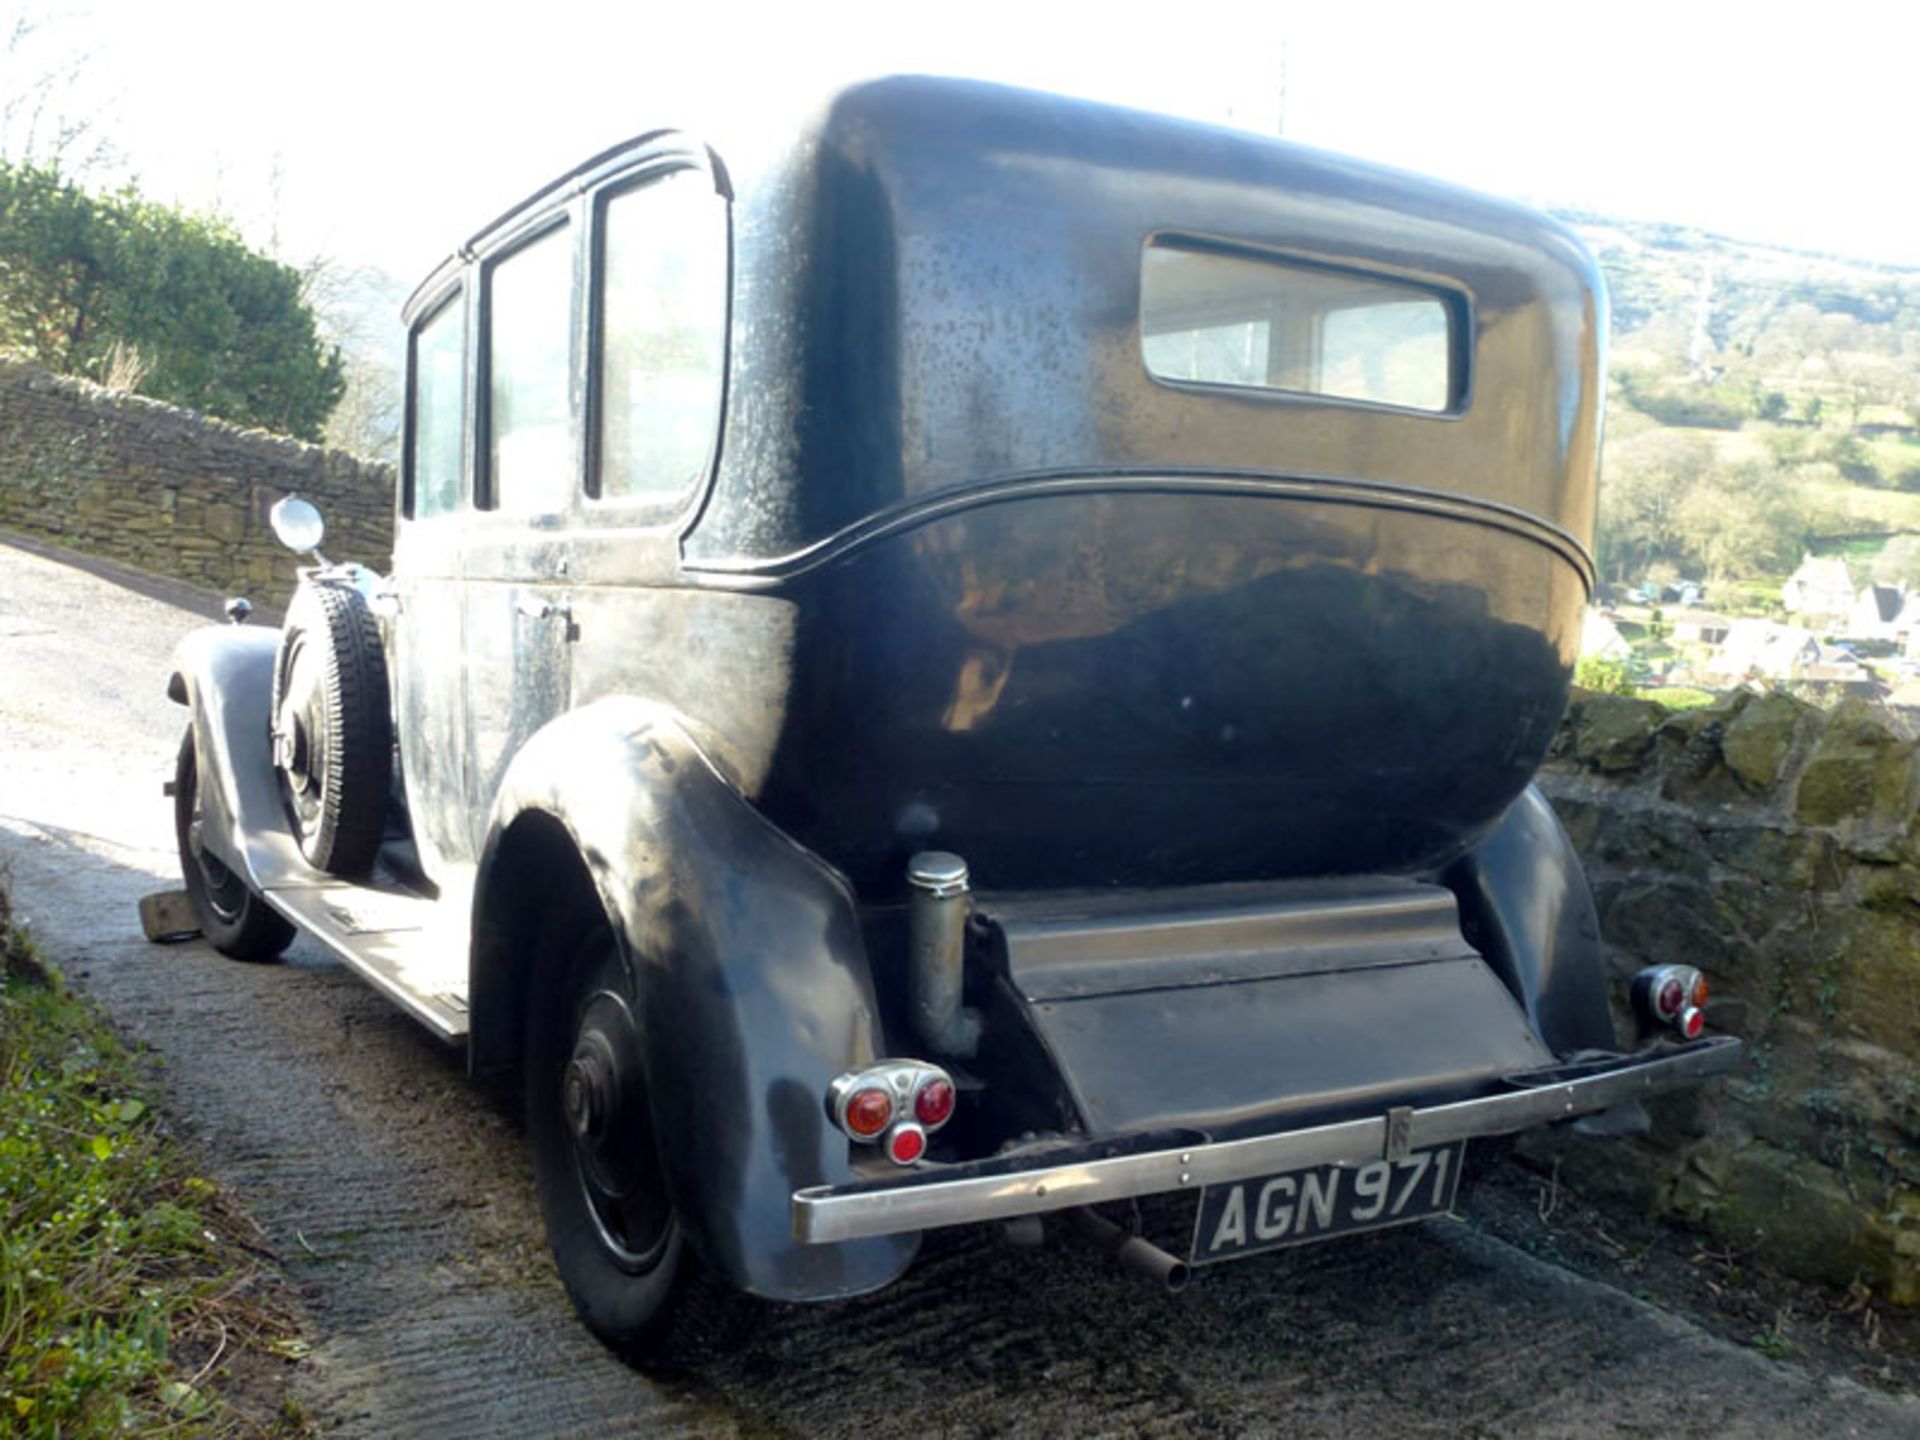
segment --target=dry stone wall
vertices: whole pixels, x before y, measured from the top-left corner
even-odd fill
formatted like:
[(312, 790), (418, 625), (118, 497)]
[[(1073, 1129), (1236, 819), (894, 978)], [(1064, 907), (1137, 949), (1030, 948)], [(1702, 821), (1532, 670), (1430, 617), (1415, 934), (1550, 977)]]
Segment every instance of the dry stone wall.
[(392, 468), (260, 431), (250, 430), (0, 358), (0, 528), (39, 537), (228, 594), (245, 594), (258, 605), (282, 607), (294, 586), (296, 558), (277, 543), (265, 521), (271, 504), (295, 492), (317, 503), (326, 519), (328, 558), (357, 560), (385, 571), (392, 547)]
[(1830, 714), (1785, 696), (1737, 693), (1706, 709), (1676, 714), (1644, 701), (1577, 692), (1543, 783), (1586, 864), (1617, 975), (1657, 962), (1700, 966), (1712, 984), (1709, 1025), (1747, 1041), (1745, 1069), (1733, 1079), (1656, 1103), (1653, 1134), (1630, 1144), (1557, 1137), (1529, 1143), (1541, 1158), (1560, 1162), (1579, 1184), (1683, 1217), (1791, 1272), (1845, 1286), (1862, 1281), (1898, 1303), (1920, 1303), (1920, 774), (1915, 745), (1882, 711), (1852, 700)]

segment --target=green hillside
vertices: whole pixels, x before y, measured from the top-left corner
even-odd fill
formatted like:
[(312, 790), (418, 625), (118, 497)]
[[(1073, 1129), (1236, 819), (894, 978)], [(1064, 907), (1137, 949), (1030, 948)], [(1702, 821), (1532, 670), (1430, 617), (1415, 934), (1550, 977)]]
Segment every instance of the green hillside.
[(1745, 243), (1691, 229), (1573, 213), (1562, 216), (1582, 234), (1606, 271), (1614, 311), (1598, 552), (1603, 577), (1612, 582), (1678, 574), (1720, 582), (1785, 577), (1806, 550), (1841, 550), (1868, 564), (1883, 538), (1920, 527), (1920, 271)]

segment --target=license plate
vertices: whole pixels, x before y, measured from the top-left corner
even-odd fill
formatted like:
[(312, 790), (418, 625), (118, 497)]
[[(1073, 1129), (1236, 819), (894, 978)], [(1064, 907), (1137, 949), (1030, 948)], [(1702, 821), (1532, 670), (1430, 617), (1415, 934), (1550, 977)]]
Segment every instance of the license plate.
[(1326, 1165), (1206, 1188), (1201, 1195), (1192, 1249), (1192, 1263), (1202, 1264), (1327, 1238), (1406, 1223), (1448, 1213), (1455, 1199), (1465, 1142), (1448, 1145), (1413, 1151), (1397, 1161), (1377, 1160), (1358, 1165)]

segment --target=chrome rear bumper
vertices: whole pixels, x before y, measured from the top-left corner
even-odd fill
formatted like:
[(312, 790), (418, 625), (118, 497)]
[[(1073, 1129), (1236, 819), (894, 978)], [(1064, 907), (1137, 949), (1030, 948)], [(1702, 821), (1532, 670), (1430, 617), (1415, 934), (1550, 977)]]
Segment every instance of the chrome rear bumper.
[(1510, 1134), (1601, 1110), (1730, 1071), (1737, 1064), (1742, 1042), (1729, 1036), (1712, 1038), (1513, 1078), (1506, 1093), (1423, 1108), (1397, 1108), (1378, 1116), (1223, 1142), (1177, 1143), (1118, 1153), (1131, 1147), (1107, 1146), (931, 1168), (882, 1179), (798, 1190), (792, 1197), (793, 1234), (800, 1242), (825, 1243), (990, 1220), (1244, 1180), (1322, 1164), (1360, 1164), (1458, 1140)]

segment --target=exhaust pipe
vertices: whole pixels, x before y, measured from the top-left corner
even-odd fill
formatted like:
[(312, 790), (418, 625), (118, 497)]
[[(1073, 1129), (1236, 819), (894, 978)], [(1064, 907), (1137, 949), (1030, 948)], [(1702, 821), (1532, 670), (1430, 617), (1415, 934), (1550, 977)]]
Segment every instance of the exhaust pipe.
[(969, 1057), (976, 1052), (980, 1031), (979, 1014), (962, 1006), (967, 923), (971, 914), (969, 875), (965, 860), (951, 853), (934, 851), (913, 855), (908, 867), (911, 1007), (916, 1031), (935, 1051), (948, 1056)]
[(1193, 1277), (1190, 1265), (1142, 1237), (1106, 1219), (1087, 1207), (1078, 1207), (1070, 1212), (1078, 1225), (1094, 1242), (1118, 1261), (1122, 1268), (1163, 1286), (1169, 1293), (1179, 1293), (1187, 1287)]

